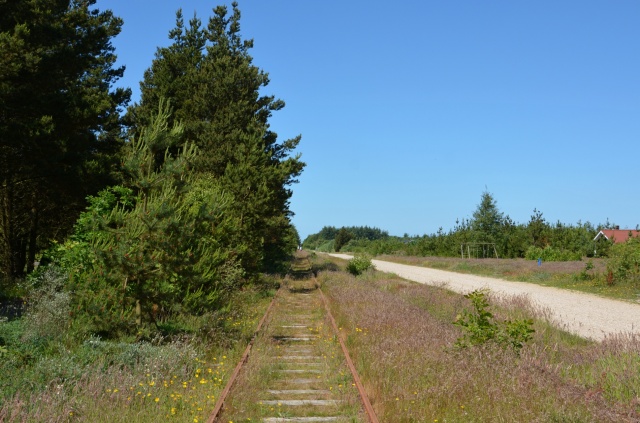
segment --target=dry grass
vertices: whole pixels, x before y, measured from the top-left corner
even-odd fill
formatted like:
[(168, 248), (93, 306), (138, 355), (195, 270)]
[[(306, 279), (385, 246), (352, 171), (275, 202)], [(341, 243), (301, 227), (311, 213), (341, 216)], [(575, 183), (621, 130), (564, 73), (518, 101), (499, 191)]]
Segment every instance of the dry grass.
[(533, 310), (525, 298), (519, 297), (504, 302), (493, 308), (499, 318), (536, 315), (534, 340), (524, 347), (520, 355), (491, 344), (457, 351), (452, 347), (462, 330), (452, 324), (457, 314), (470, 306), (465, 298), (446, 290), (412, 283), (371, 272), (364, 278), (356, 278), (341, 272), (325, 272), (318, 277), (332, 299), (334, 312), (342, 326), (359, 371), (365, 380), (371, 399), (381, 421), (392, 422), (621, 422), (640, 421), (640, 347), (638, 338), (612, 338), (601, 344), (591, 343), (553, 328), (544, 321), (544, 312)]
[(75, 421), (94, 422), (98, 421), (121, 422), (155, 422), (172, 418), (178, 421), (201, 421), (211, 409), (237, 357), (221, 355), (206, 360), (186, 344), (163, 348), (165, 354), (158, 354), (142, 368), (134, 369), (110, 366), (105, 369), (100, 369), (101, 362), (83, 369), (84, 374), (77, 380), (52, 379), (42, 392), (25, 395), (19, 393), (0, 408), (0, 421), (7, 422), (67, 422)]
[[(114, 343), (96, 338), (86, 341), (79, 349), (52, 356), (42, 357), (30, 367), (24, 369), (25, 377), (16, 395), (4, 399), (0, 406), (0, 422), (148, 422), (169, 421), (197, 423), (205, 421), (246, 345), (246, 341), (255, 328), (271, 299), (251, 295), (252, 308), (243, 313), (225, 318), (226, 340), (218, 345), (205, 345), (196, 339), (190, 338), (167, 344), (156, 345), (151, 343), (136, 344)], [(38, 376), (30, 380), (28, 374)]]

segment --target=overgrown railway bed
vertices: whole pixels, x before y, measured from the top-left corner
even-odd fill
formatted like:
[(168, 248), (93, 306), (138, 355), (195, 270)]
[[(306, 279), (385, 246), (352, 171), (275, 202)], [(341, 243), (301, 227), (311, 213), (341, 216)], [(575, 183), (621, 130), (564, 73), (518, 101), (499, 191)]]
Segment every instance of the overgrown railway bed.
[(325, 299), (314, 278), (290, 279), (277, 293), (257, 333), (243, 358), (236, 369), (208, 422), (299, 422), (378, 422), (353, 365)]

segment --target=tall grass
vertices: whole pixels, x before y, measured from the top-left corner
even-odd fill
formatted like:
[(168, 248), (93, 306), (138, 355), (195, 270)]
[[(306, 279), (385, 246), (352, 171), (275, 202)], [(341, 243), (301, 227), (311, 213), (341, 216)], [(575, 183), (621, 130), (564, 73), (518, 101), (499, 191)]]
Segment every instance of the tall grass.
[(65, 422), (70, 421), (153, 422), (169, 420), (193, 422), (205, 421), (227, 379), (270, 300), (265, 291), (249, 289), (238, 293), (229, 309), (198, 316), (177, 316), (163, 323), (170, 335), (142, 341), (120, 340), (104, 340), (94, 335), (78, 342), (68, 331), (69, 318), (65, 294), (56, 288), (56, 280), (61, 276), (52, 274), (38, 287), (25, 317), (0, 323), (0, 422)]
[(545, 320), (544, 310), (537, 310), (523, 297), (500, 300), (491, 298), (492, 311), (498, 319), (535, 318), (533, 340), (525, 345), (519, 354), (491, 343), (457, 350), (454, 345), (462, 334), (461, 329), (452, 323), (463, 309), (471, 309), (471, 304), (463, 296), (438, 288), (410, 283), (390, 276), (371, 273), (355, 278), (342, 272), (323, 272), (318, 277), (327, 290), (356, 362), (381, 421), (392, 422), (611, 422), (639, 421), (640, 417), (640, 351), (638, 339), (633, 337), (611, 337), (601, 344), (586, 341), (553, 328)]

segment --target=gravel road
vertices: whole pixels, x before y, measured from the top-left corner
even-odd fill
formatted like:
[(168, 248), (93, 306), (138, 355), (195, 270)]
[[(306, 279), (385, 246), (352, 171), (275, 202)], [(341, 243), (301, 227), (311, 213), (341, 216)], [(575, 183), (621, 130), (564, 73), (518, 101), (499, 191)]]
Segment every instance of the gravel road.
[[(640, 305), (601, 297), (594, 295), (521, 282), (513, 282), (495, 278), (470, 275), (377, 260), (373, 260), (376, 269), (384, 272), (393, 273), (403, 278), (423, 284), (442, 286), (459, 293), (467, 293), (476, 289), (489, 288), (494, 294), (505, 296), (526, 294), (533, 304), (549, 311), (553, 324), (580, 336), (597, 340), (602, 340), (608, 335), (623, 333), (633, 333), (640, 334)], [(351, 255), (341, 254), (329, 254), (332, 256), (349, 260)]]

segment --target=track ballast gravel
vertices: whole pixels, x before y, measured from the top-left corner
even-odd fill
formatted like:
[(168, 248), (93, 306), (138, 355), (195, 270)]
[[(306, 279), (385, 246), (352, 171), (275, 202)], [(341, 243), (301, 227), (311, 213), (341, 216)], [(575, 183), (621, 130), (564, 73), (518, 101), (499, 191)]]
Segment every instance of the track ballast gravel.
[[(548, 311), (552, 323), (563, 329), (583, 337), (601, 341), (607, 336), (625, 333), (640, 334), (640, 304), (604, 298), (595, 295), (560, 289), (522, 282), (513, 282), (495, 278), (463, 274), (453, 272), (376, 260), (372, 260), (377, 270), (395, 274), (405, 279), (425, 284), (443, 287), (459, 293), (465, 294), (477, 289), (489, 289), (495, 296), (514, 296), (526, 295), (534, 305)], [(351, 255), (341, 254), (329, 254), (334, 257), (351, 260)]]

